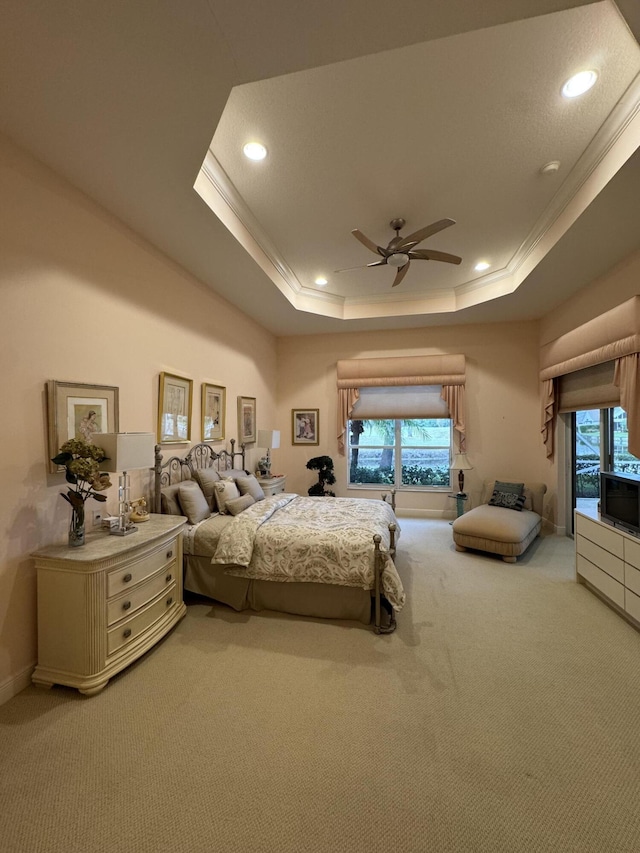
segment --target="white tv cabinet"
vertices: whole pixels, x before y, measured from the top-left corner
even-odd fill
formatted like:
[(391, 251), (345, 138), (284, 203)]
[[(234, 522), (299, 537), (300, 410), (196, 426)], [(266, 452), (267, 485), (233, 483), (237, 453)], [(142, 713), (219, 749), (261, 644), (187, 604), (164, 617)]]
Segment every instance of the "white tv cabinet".
[(597, 513), (591, 514), (576, 509), (575, 517), (576, 580), (586, 585), (635, 627), (640, 629), (640, 539), (601, 520)]

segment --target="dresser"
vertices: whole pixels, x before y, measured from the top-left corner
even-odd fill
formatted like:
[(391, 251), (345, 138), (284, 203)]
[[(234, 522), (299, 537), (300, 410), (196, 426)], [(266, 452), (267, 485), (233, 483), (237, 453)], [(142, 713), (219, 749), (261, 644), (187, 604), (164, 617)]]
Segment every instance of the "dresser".
[(137, 531), (122, 537), (103, 531), (89, 533), (84, 546), (71, 548), (65, 545), (50, 546), (33, 554), (37, 571), (38, 663), (32, 677), (34, 684), (50, 687), (54, 684), (68, 685), (87, 695), (96, 694), (105, 687), (111, 677), (153, 647), (186, 613), (182, 592), (182, 534), (186, 519), (182, 517), (151, 514), (149, 521), (139, 524)]
[(286, 475), (279, 475), (268, 478), (259, 478), (259, 482), (266, 496), (270, 496), (278, 493), (285, 492), (286, 486)]
[(600, 520), (596, 514), (592, 515), (576, 510), (575, 516), (576, 574), (577, 582), (586, 582), (588, 586), (637, 627), (640, 627), (640, 539)]

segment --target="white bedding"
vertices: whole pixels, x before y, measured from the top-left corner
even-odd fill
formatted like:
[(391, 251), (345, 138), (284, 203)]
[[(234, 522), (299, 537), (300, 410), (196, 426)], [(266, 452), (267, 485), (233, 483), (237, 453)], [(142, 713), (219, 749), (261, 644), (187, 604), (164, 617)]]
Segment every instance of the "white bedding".
[(230, 565), (227, 574), (254, 579), (287, 582), (316, 582), (373, 589), (374, 583), (374, 550), (373, 535), (378, 532), (382, 538), (381, 549), (387, 556), (382, 576), (383, 593), (396, 610), (401, 610), (405, 600), (404, 590), (395, 566), (388, 552), (390, 545), (389, 523), (398, 523), (391, 507), (381, 500), (320, 497), (306, 497), (290, 494), (278, 494), (256, 503), (228, 522), (217, 522), (215, 533), (217, 544), (211, 563)]

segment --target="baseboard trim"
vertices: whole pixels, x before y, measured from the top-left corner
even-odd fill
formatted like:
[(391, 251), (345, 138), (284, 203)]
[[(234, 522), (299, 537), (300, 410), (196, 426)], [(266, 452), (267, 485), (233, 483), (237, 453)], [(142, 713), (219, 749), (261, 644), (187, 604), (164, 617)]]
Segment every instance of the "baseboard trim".
[(410, 518), (439, 519), (450, 520), (455, 518), (455, 513), (452, 514), (450, 510), (411, 509), (402, 509), (396, 508), (395, 514), (399, 518), (405, 517)]
[(31, 684), (31, 677), (34, 670), (34, 665), (30, 665), (20, 672), (6, 680), (0, 687), (0, 705), (4, 704)]

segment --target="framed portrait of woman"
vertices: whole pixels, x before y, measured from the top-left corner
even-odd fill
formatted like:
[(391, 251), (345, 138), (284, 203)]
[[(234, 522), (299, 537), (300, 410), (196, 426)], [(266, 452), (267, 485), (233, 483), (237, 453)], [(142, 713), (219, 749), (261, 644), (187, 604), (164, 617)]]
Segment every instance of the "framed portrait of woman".
[(319, 445), (319, 409), (292, 409), (292, 445)]

